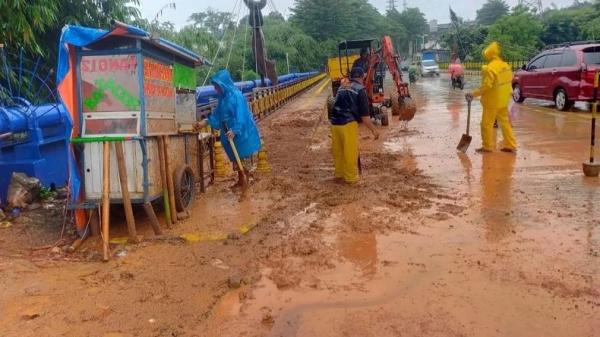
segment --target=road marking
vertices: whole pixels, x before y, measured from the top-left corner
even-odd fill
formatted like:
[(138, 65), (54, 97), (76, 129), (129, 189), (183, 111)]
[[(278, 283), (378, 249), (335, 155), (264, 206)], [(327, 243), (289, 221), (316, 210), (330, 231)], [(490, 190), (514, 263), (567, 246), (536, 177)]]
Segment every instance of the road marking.
[(563, 114), (552, 111), (549, 107), (547, 110), (541, 107), (529, 106), (530, 105), (527, 106), (528, 110), (534, 111), (540, 113), (548, 114), (556, 117), (569, 118), (575, 118), (585, 120), (590, 120), (592, 119), (591, 115), (584, 114), (586, 113), (584, 112), (566, 112)]
[(322, 83), (320, 87), (316, 90), (316, 95), (321, 94), (321, 93), (324, 89), (331, 81), (332, 80), (328, 78), (327, 80)]

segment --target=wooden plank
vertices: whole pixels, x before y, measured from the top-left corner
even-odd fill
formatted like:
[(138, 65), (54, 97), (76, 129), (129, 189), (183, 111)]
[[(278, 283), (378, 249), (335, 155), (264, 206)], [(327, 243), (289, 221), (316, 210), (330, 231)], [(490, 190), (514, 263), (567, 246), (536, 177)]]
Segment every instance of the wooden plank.
[(103, 163), (102, 167), (103, 175), (102, 203), (102, 228), (103, 250), (103, 261), (109, 261), (109, 236), (110, 214), (110, 200), (109, 196), (110, 190), (110, 142), (103, 142)]
[(162, 181), (160, 167), (160, 151), (158, 141), (158, 137), (147, 137), (146, 140), (146, 146), (148, 158), (148, 180), (149, 185), (148, 190), (150, 196), (158, 196), (162, 195), (163, 188), (161, 183)]
[(170, 212), (169, 197), (167, 185), (166, 170), (166, 166), (164, 156), (164, 142), (163, 137), (157, 137), (158, 147), (159, 151), (158, 152), (158, 156), (160, 172), (161, 177), (160, 177), (162, 194), (164, 206), (164, 210), (165, 222), (169, 228), (172, 224), (172, 221)]
[(171, 135), (177, 133), (177, 128), (174, 116), (173, 119), (147, 118), (147, 135), (151, 136), (154, 135)]
[(165, 166), (167, 174), (167, 185), (169, 197), (170, 210), (172, 222), (177, 223), (177, 213), (175, 199), (174, 191), (173, 172), (171, 166), (170, 154), (169, 137), (167, 136), (163, 136), (164, 148), (164, 152)]
[(136, 229), (135, 220), (133, 213), (129, 191), (127, 173), (126, 162), (124, 154), (123, 143), (119, 141), (114, 143), (117, 162), (122, 197), (129, 237), (129, 241), (135, 243), (139, 242), (137, 235)]

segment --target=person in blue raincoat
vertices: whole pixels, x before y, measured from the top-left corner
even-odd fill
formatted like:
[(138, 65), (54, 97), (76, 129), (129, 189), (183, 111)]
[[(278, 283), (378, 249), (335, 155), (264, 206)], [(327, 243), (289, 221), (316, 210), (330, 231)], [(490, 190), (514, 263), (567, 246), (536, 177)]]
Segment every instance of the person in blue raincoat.
[(218, 105), (208, 117), (197, 124), (197, 129), (205, 128), (208, 124), (213, 130), (219, 130), (221, 143), (229, 159), (233, 164), (235, 170), (238, 171), (238, 182), (232, 187), (244, 187), (249, 183), (243, 179), (244, 175), (237, 165), (233, 151), (229, 143), (229, 139), (233, 140), (236, 148), (244, 167), (243, 169), (247, 172), (248, 168), (244, 163), (254, 154), (260, 150), (261, 146), (260, 135), (246, 99), (240, 90), (235, 86), (230, 74), (227, 70), (220, 70), (211, 78), (211, 82), (215, 88), (218, 95)]

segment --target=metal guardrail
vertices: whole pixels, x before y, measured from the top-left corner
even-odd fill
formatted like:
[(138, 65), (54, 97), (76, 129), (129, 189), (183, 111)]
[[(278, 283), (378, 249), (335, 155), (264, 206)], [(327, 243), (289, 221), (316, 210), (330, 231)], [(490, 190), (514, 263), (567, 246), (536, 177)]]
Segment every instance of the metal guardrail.
[[(270, 87), (254, 89), (252, 93), (245, 94), (248, 101), (249, 106), (256, 120), (263, 118), (275, 110), (296, 97), (301, 93), (323, 79), (327, 74), (319, 74), (296, 82), (292, 82)], [(216, 100), (204, 105), (197, 106), (197, 115), (198, 119), (203, 119), (217, 106)]]
[[(464, 69), (468, 71), (480, 71), (483, 65), (487, 64), (487, 62), (481, 61), (468, 61), (466, 62), (462, 62)], [(505, 61), (515, 70), (521, 69), (521, 67), (529, 62), (528, 60), (517, 60), (513, 61)], [(449, 66), (450, 62), (441, 62), (437, 64), (439, 65), (440, 69), (447, 70)]]

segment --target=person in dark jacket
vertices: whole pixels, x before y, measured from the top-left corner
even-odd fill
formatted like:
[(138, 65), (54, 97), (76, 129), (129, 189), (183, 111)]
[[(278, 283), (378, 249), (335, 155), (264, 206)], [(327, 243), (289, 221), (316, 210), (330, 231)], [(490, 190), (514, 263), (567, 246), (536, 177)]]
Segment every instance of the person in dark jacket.
[(360, 52), (360, 58), (355, 60), (353, 64), (352, 69), (359, 67), (362, 68), (364, 74), (365, 72), (365, 75), (368, 71), (369, 61), (369, 52), (367, 48), (362, 48)]
[(336, 179), (343, 180), (348, 183), (356, 183), (359, 179), (359, 170), (358, 166), (359, 148), (359, 132), (358, 123), (362, 121), (373, 134), (376, 140), (380, 137), (370, 118), (370, 105), (367, 93), (363, 84), (364, 72), (361, 67), (356, 67), (351, 70), (351, 81), (341, 86), (338, 90), (331, 115), (331, 119), (332, 151), (335, 169), (334, 174)]

